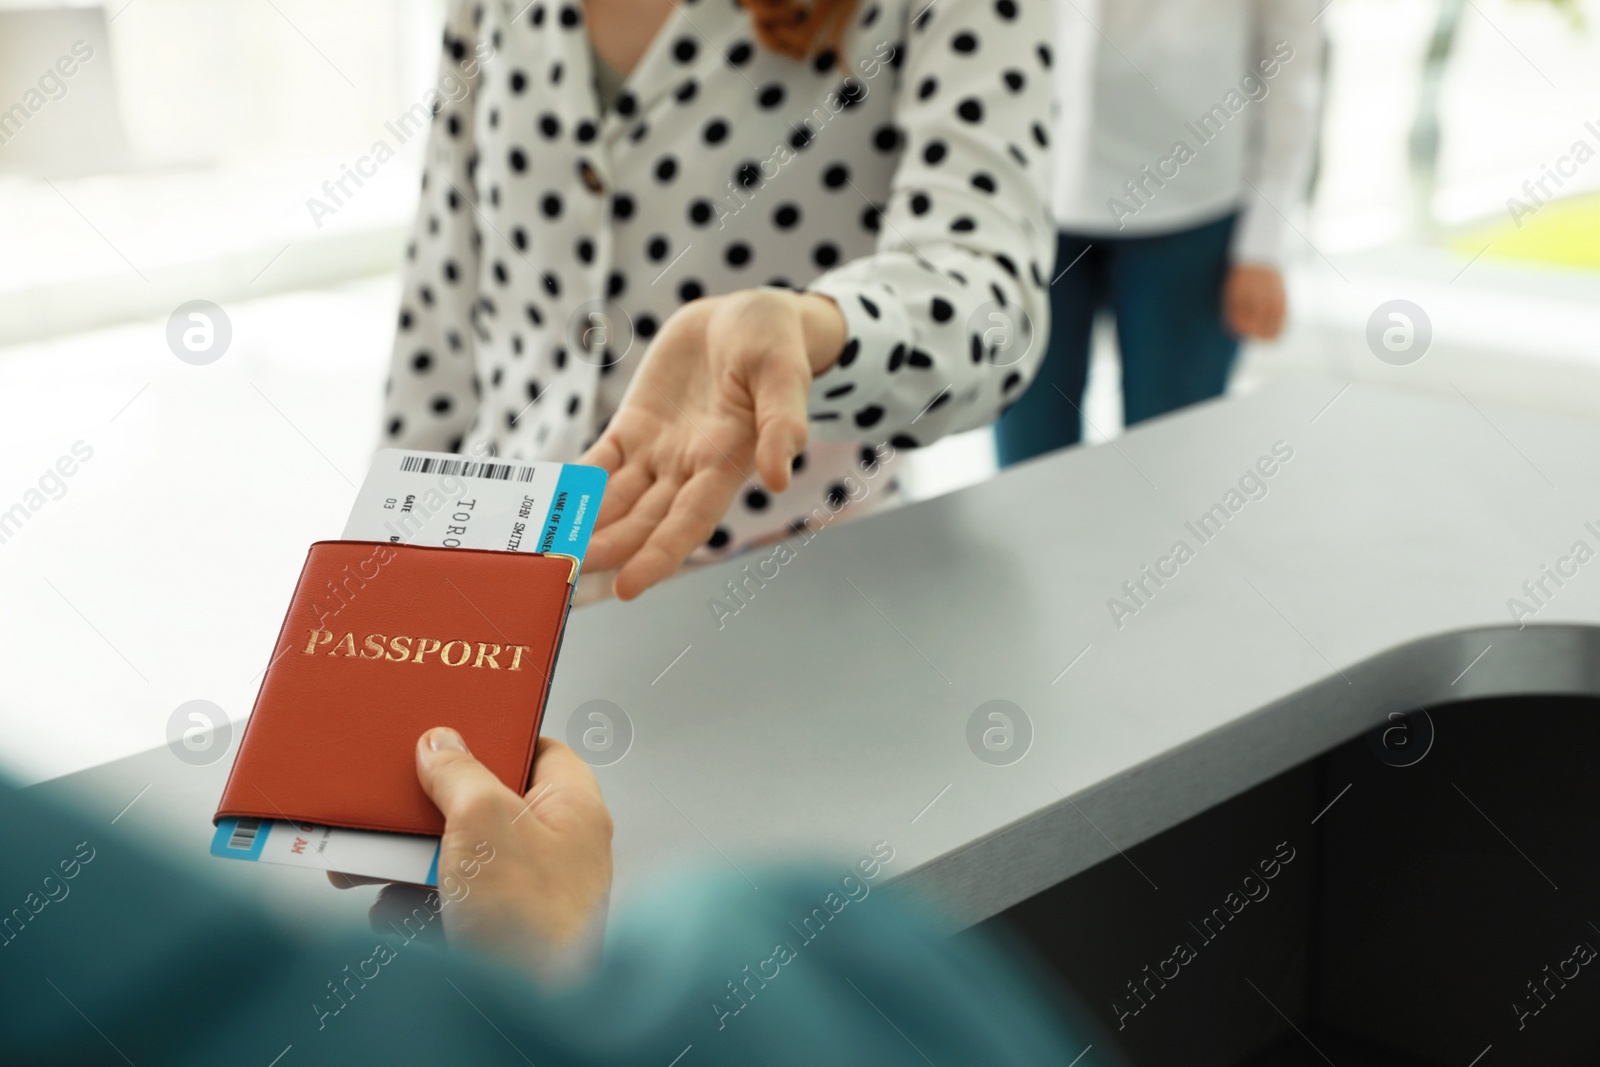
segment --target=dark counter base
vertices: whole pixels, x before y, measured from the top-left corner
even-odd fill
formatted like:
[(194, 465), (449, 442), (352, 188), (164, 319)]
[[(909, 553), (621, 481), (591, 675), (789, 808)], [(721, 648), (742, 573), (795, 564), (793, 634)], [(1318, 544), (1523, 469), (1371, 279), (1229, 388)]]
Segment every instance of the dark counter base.
[(1433, 738), (1421, 717), (1390, 729), (1386, 742), (1358, 737), (985, 922), (1023, 937), (1082, 995), (1135, 1065), (1288, 1067), (1300, 1065), (1572, 1065), (1600, 1063), (1600, 957), (1583, 964), (1581, 945), (1600, 951), (1600, 701), (1545, 697), (1476, 701), (1429, 709)]

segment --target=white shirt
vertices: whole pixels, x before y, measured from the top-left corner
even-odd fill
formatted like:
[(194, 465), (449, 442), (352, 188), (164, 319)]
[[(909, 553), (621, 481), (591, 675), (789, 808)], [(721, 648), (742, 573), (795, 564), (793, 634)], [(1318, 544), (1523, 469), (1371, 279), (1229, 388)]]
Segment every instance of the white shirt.
[[(385, 419), (385, 444), (572, 461), (599, 436), (664, 319), (690, 298), (770, 285), (804, 288), (833, 297), (846, 319), (849, 337), (837, 366), (817, 376), (809, 401), (812, 439), (790, 489), (776, 498), (754, 487), (740, 495), (707, 547), (716, 553), (797, 531), (807, 518), (888, 489), (894, 452), (987, 423), (1020, 394), (1044, 352), (1053, 232), (1048, 211), (1053, 16), (1047, 0), (942, 0), (911, 24), (927, 0), (862, 0), (844, 42), (851, 82), (832, 53), (798, 62), (757, 45), (747, 12), (730, 0), (686, 0), (673, 12), (605, 114), (597, 106), (592, 55), (579, 2), (453, 1), (444, 38), (444, 93), (430, 133), (422, 200), (408, 257)], [(998, 305), (1032, 322), (1032, 345), (995, 350)]]
[(1283, 257), (1287, 216), (1303, 194), (1316, 141), (1323, 46), (1316, 0), (1062, 0), (1058, 9), (1061, 57), (1057, 77), (1062, 106), (1056, 133), (1059, 155), (1054, 201), (1059, 228), (1080, 234), (1135, 236), (1170, 232), (1200, 225), (1242, 208), (1233, 240), (1233, 260), (1277, 264)]

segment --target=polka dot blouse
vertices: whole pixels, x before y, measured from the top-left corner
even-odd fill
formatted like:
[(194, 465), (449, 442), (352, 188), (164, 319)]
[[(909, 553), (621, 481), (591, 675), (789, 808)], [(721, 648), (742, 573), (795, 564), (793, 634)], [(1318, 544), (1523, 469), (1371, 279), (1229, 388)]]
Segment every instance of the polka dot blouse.
[(812, 439), (783, 495), (751, 489), (737, 499), (700, 557), (798, 530), (814, 509), (866, 498), (864, 472), (881, 497), (897, 452), (990, 422), (1021, 393), (1044, 351), (1053, 228), (1048, 213), (1053, 11), (1039, 0), (862, 0), (841, 50), (794, 61), (757, 45), (747, 13), (730, 0), (682, 0), (608, 108), (602, 113), (581, 4), (518, 1), (452, 4), (444, 37), (444, 88), (430, 129), (422, 197), (408, 257), (385, 418), (386, 445), (572, 461), (599, 436), (664, 319), (700, 296), (766, 286), (809, 290), (834, 298), (848, 323), (848, 339), (836, 366), (817, 376), (808, 401)]

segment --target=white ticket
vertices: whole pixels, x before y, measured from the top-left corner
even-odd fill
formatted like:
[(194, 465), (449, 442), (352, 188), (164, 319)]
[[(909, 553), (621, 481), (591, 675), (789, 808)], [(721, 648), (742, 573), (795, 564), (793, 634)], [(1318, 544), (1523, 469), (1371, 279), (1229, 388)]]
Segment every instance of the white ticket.
[(601, 468), (539, 461), (474, 460), (448, 454), (386, 449), (378, 453), (359, 492), (342, 536), (347, 540), (370, 540), (419, 545), (565, 554), (583, 559), (606, 484), (606, 474)]

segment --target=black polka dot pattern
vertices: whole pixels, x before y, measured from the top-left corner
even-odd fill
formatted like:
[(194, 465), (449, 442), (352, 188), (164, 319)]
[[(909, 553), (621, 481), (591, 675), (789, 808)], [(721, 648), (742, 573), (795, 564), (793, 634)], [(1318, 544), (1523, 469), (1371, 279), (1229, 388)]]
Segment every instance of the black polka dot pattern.
[[(696, 558), (712, 558), (775, 535), (816, 529), (832, 511), (865, 509), (893, 496), (895, 454), (989, 422), (1024, 389), (1044, 351), (1053, 229), (1048, 213), (1051, 40), (1056, 12), (1045, 0), (862, 0), (839, 54), (827, 52), (797, 63), (755, 45), (747, 12), (729, 0), (683, 0), (653, 41), (611, 113), (599, 111), (581, 3), (538, 0), (527, 7), (450, 0), (442, 56), (444, 72), (467, 91), (443, 97), (431, 118), (421, 201), (410, 240), (382, 431), (385, 445), (574, 461), (613, 417), (640, 362), (679, 306), (704, 296), (763, 286), (821, 292), (840, 306), (849, 336), (836, 365), (817, 377), (808, 400), (813, 436), (784, 494), (747, 486)], [(1027, 356), (1003, 365), (989, 357), (988, 331), (1025, 316), (1032, 329)], [(592, 341), (597, 308), (607, 333)]]

